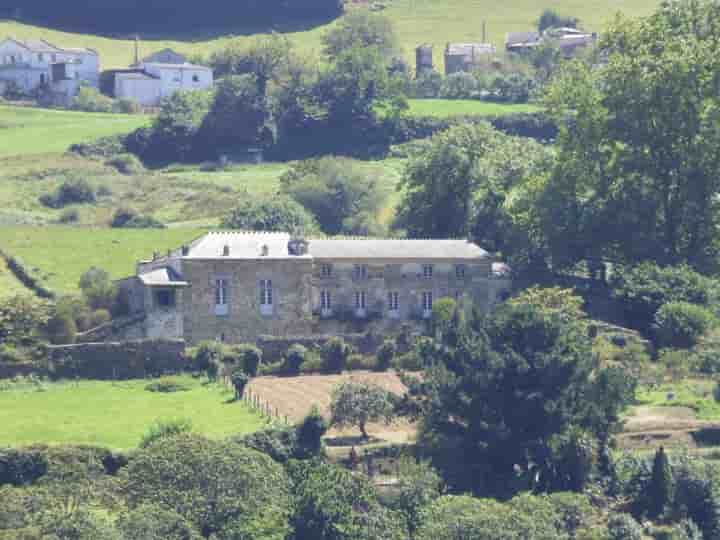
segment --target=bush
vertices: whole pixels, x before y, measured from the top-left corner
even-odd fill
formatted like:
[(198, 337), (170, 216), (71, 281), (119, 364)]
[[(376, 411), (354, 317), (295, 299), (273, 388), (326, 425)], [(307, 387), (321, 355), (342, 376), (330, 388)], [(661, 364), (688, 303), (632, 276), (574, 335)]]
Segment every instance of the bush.
[(155, 504), (142, 504), (136, 508), (125, 512), (118, 517), (117, 526), (125, 539), (148, 540), (201, 540), (202, 537), (192, 524), (174, 511)]
[(301, 365), (306, 361), (308, 354), (307, 348), (298, 344), (290, 346), (286, 354), (284, 364), (286, 373), (296, 375), (300, 373)]
[(114, 101), (112, 105), (112, 111), (116, 113), (127, 114), (137, 114), (141, 112), (141, 108), (138, 103), (130, 99), (125, 98), (121, 98)]
[(367, 357), (361, 354), (354, 353), (349, 355), (346, 365), (346, 369), (351, 370), (366, 370), (375, 369), (377, 365), (376, 360), (372, 357)]
[(716, 325), (716, 319), (712, 312), (701, 306), (685, 302), (670, 302), (660, 307), (655, 317), (655, 332), (657, 341), (660, 346), (680, 348), (689, 348), (697, 344), (700, 338)]
[(641, 527), (629, 514), (613, 514), (608, 521), (608, 534), (610, 540), (642, 540), (643, 536)]
[(440, 92), (440, 97), (448, 99), (473, 99), (477, 97), (479, 89), (477, 79), (470, 73), (460, 72), (450, 74), (446, 77), (442, 84)]
[(73, 208), (74, 209), (67, 209), (62, 212), (58, 218), (58, 222), (62, 224), (66, 224), (75, 223), (79, 221), (80, 217), (78, 210)]
[(230, 376), (230, 380), (233, 386), (235, 393), (235, 400), (241, 400), (243, 396), (244, 391), (250, 379), (249, 375), (245, 372), (243, 368), (237, 368), (233, 370)]
[(324, 369), (324, 363), (321, 356), (312, 354), (314, 355), (309, 355), (300, 367), (300, 373), (321, 373)]
[(95, 203), (96, 196), (93, 188), (85, 179), (74, 179), (64, 181), (52, 194), (46, 194), (41, 196), (39, 200), (42, 204), (50, 208), (58, 209), (71, 204)]
[(0, 486), (5, 485), (19, 486), (30, 484), (47, 473), (48, 467), (48, 462), (46, 457), (41, 453), (37, 451), (31, 450), (0, 448)]
[(176, 437), (180, 435), (187, 434), (192, 431), (192, 420), (185, 418), (180, 418), (163, 421), (157, 421), (149, 427), (146, 433), (142, 438), (139, 447), (144, 449), (149, 447), (155, 443), (164, 439)]
[(115, 306), (117, 298), (117, 289), (114, 284), (110, 279), (109, 274), (104, 270), (96, 267), (92, 267), (83, 273), (80, 279), (79, 286), (88, 305), (95, 310), (101, 309), (112, 310)]
[(143, 504), (156, 504), (172, 510), (190, 522), (206, 537), (216, 537), (223, 540), (237, 539), (254, 540), (283, 540), (290, 531), (288, 521), (291, 504), (288, 479), (282, 467), (261, 453), (230, 441), (213, 441), (196, 435), (182, 434), (167, 440), (162, 444), (152, 445), (136, 453), (128, 466), (126, 490), (128, 505), (132, 510)]
[(377, 360), (376, 367), (378, 371), (387, 371), (392, 366), (395, 359), (397, 349), (394, 340), (386, 339), (377, 351)]
[(115, 212), (111, 221), (110, 226), (114, 228), (165, 228), (164, 224), (149, 216), (143, 216), (138, 214), (135, 210), (127, 208), (118, 208)]
[(298, 448), (298, 453), (301, 459), (316, 457), (322, 454), (323, 447), (322, 438), (328, 430), (328, 424), (319, 411), (317, 406), (313, 406), (310, 412), (296, 428)]
[(257, 376), (262, 360), (262, 351), (256, 346), (248, 344), (244, 344), (234, 347), (240, 360), (242, 368), (247, 375), (251, 377)]
[(332, 337), (325, 342), (326, 343), (322, 346), (320, 355), (322, 360), (323, 371), (330, 373), (342, 373), (346, 368), (348, 359), (352, 351), (351, 347), (345, 343), (343, 339), (339, 337)]
[(124, 153), (113, 157), (105, 162), (107, 166), (115, 168), (119, 173), (127, 175), (135, 175), (143, 172), (144, 168), (140, 160), (132, 154)]
[(178, 379), (173, 377), (163, 377), (145, 386), (145, 390), (152, 392), (169, 393), (191, 390), (189, 386)]
[(110, 312), (106, 309), (97, 309), (90, 314), (90, 318), (89, 322), (90, 324), (90, 328), (95, 328), (105, 324), (111, 321), (112, 317)]
[(72, 101), (71, 108), (75, 110), (87, 112), (113, 112), (113, 100), (110, 98), (100, 93), (97, 89), (87, 86), (82, 86), (79, 90), (77, 95)]
[(628, 322), (634, 328), (647, 333), (651, 330), (658, 310), (665, 304), (672, 302), (683, 302), (705, 306), (709, 305), (715, 285), (713, 281), (685, 266), (669, 267), (662, 268), (649, 261), (634, 267), (618, 270), (611, 279), (612, 293), (614, 298), (621, 302)]
[(223, 220), (220, 226), (225, 228), (262, 231), (289, 232), (297, 230), (308, 232), (316, 230), (317, 226), (312, 216), (300, 204), (289, 198), (275, 196), (271, 198), (246, 198), (227, 216)]
[(239, 443), (263, 453), (269, 456), (275, 461), (279, 463), (285, 463), (292, 459), (297, 459), (297, 432), (290, 427), (274, 428), (265, 429), (239, 438), (232, 439)]
[(75, 342), (77, 333), (77, 328), (75, 320), (70, 314), (56, 311), (54, 315), (48, 320), (47, 327), (47, 332), (50, 342), (56, 345), (67, 344), (71, 344)]
[(417, 371), (424, 369), (423, 359), (414, 351), (412, 351), (396, 357), (393, 362), (393, 367), (398, 370)]

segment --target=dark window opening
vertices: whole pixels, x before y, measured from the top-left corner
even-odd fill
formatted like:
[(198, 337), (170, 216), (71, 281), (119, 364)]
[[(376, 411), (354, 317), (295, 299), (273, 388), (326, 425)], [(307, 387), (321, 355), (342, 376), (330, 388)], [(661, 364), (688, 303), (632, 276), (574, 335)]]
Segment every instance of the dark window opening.
[(158, 307), (169, 308), (175, 306), (175, 290), (158, 290), (155, 294), (156, 299), (156, 303)]

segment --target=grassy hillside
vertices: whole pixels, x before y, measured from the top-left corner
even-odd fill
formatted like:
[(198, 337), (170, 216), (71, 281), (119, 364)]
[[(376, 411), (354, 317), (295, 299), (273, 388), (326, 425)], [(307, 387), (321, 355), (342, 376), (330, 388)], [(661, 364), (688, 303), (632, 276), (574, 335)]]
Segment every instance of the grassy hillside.
[(144, 389), (149, 381), (143, 380), (116, 382), (84, 381), (77, 383), (56, 383), (45, 385), (44, 391), (39, 392), (33, 387), (6, 390), (0, 393), (0, 443), (19, 445), (38, 443), (70, 443), (93, 444), (119, 449), (134, 449), (153, 422), (175, 418), (189, 418), (195, 431), (216, 438), (251, 432), (261, 428), (266, 422), (242, 402), (231, 403), (232, 392), (218, 385), (205, 385), (202, 380), (186, 376), (181, 379), (190, 389), (186, 391), (170, 393), (151, 392)]
[(151, 257), (154, 251), (165, 252), (201, 235), (204, 231), (199, 229), (179, 228), (156, 230), (96, 229), (55, 226), (51, 227), (0, 227), (0, 248), (12, 255), (20, 258), (33, 274), (41, 278), (44, 285), (58, 292), (77, 292), (80, 275), (93, 265), (109, 271), (112, 278), (121, 278), (133, 274), (137, 260)]
[(128, 115), (92, 113), (6, 106), (0, 105), (0, 157), (18, 155), (29, 155), (65, 151), (71, 143), (88, 142), (103, 136), (129, 132), (148, 123), (149, 117), (141, 115)]
[[(511, 0), (500, 5), (490, 0), (388, 0), (383, 12), (394, 21), (409, 59), (413, 54), (414, 47), (420, 43), (431, 43), (435, 45), (437, 63), (441, 64), (442, 49), (447, 41), (481, 40), (483, 19), (486, 23), (488, 40), (502, 47), (506, 32), (530, 29), (544, 8), (552, 8), (562, 13), (579, 17), (587, 29), (601, 31), (605, 23), (619, 10), (631, 16), (647, 14), (659, 4), (656, 0), (550, 0), (542, 4), (531, 0)], [(251, 36), (276, 31), (286, 34), (300, 49), (307, 52), (320, 50), (320, 37), (327, 25), (301, 29), (246, 27), (240, 20), (235, 24), (228, 22), (228, 28), (215, 31), (198, 31), (192, 34), (175, 35), (170, 28), (165, 36), (142, 36), (142, 54), (170, 46), (184, 53), (207, 53), (221, 46), (232, 34), (247, 39)], [(104, 68), (126, 66), (133, 58), (133, 35), (114, 38), (67, 33), (8, 21), (0, 22), (0, 36), (13, 35), (20, 38), (43, 37), (60, 45), (92, 47), (99, 50)]]
[(520, 113), (535, 112), (541, 110), (537, 106), (529, 104), (511, 104), (495, 103), (472, 100), (419, 99), (411, 99), (409, 102), (409, 114), (416, 116), (434, 116), (442, 118), (465, 115), (501, 116), (516, 113)]

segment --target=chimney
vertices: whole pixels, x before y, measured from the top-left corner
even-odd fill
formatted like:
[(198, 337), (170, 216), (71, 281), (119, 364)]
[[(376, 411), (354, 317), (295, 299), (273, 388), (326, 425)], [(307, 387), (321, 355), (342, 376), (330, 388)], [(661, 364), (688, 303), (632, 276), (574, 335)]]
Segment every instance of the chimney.
[(227, 244), (223, 246), (223, 256), (227, 257), (228, 256), (230, 255), (230, 246)]

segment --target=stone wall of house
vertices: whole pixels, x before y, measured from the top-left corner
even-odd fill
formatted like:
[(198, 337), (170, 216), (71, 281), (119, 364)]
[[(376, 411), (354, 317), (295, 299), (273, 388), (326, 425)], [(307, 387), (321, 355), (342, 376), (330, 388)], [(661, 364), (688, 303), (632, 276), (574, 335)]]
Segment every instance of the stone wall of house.
[(263, 352), (263, 362), (268, 363), (273, 363), (282, 359), (290, 347), (297, 344), (310, 348), (319, 348), (332, 337), (339, 336), (352, 346), (359, 353), (365, 355), (370, 355), (374, 354), (382, 343), (386, 336), (381, 334), (370, 332), (366, 333), (344, 334), (335, 334), (292, 336), (260, 336), (256, 342), (257, 347)]
[(123, 342), (85, 343), (72, 345), (50, 346), (47, 349), (48, 356), (47, 361), (46, 374), (53, 378), (120, 379), (141, 378), (145, 376), (179, 372), (186, 368), (187, 363), (184, 357), (185, 343), (181, 340), (144, 340), (140, 341)]
[[(189, 343), (219, 339), (231, 343), (253, 342), (261, 335), (285, 336), (290, 335), (307, 335), (311, 333), (311, 307), (310, 303), (312, 263), (311, 259), (282, 259), (260, 258), (256, 260), (183, 260), (183, 278), (193, 285), (183, 290), (184, 314), (183, 324), (185, 340)], [(228, 283), (228, 314), (216, 313), (215, 279), (226, 279)], [(272, 311), (262, 311), (260, 303), (260, 280), (272, 280)]]

